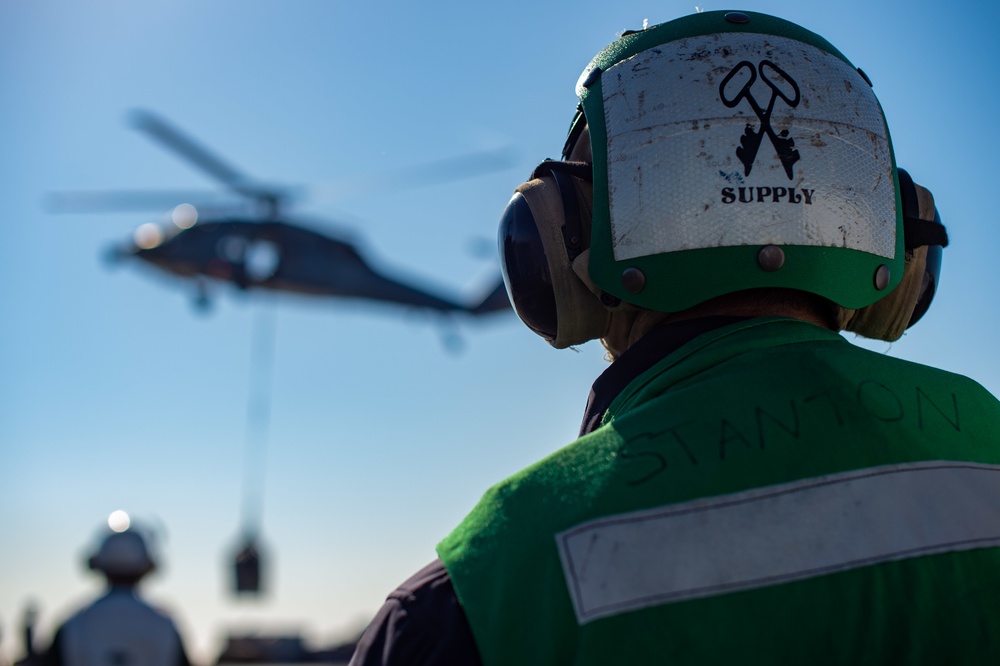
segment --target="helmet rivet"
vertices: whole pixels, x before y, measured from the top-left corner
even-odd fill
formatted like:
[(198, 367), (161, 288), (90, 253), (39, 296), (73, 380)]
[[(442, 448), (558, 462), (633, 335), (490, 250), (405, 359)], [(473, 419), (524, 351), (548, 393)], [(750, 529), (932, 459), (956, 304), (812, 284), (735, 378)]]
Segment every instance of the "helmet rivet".
[(750, 17), (746, 14), (741, 12), (727, 12), (724, 17), (726, 21), (733, 23), (742, 24), (748, 23), (750, 21)]
[(625, 289), (631, 293), (636, 294), (643, 290), (646, 282), (646, 278), (643, 272), (639, 268), (631, 267), (624, 270), (622, 274), (622, 283)]
[(889, 267), (883, 264), (878, 267), (875, 273), (874, 282), (876, 289), (880, 291), (886, 289), (889, 283), (891, 274)]
[(772, 272), (776, 271), (782, 267), (784, 263), (785, 257), (783, 250), (778, 246), (774, 245), (768, 245), (761, 248), (757, 257), (758, 263), (761, 269), (767, 272)]

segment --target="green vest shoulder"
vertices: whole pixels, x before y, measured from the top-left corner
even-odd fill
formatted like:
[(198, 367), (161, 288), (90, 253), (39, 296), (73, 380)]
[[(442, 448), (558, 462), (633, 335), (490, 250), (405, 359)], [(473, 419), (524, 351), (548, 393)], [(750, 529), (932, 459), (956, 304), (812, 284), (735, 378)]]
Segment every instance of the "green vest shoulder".
[[(492, 488), (462, 524), (437, 547), (450, 574), (486, 664), (728, 663), (939, 663), (984, 658), (1000, 628), (1000, 550), (993, 547), (876, 561), (796, 578), (675, 599), (642, 601), (642, 589), (629, 593), (630, 604), (610, 605), (597, 618), (580, 617), (581, 579), (597, 594), (617, 580), (612, 573), (568, 571), (580, 565), (556, 539), (591, 521), (624, 515), (635, 526), (651, 512), (729, 497), (759, 499), (762, 490), (847, 475), (854, 487), (871, 488), (879, 502), (895, 488), (865, 470), (916, 469), (925, 480), (939, 460), (989, 472), (1000, 463), (1000, 402), (968, 378), (861, 350), (830, 331), (792, 320), (756, 320), (711, 332), (687, 344), (632, 382), (610, 407), (603, 427)], [(783, 522), (763, 523), (759, 533), (779, 535), (770, 545), (737, 540), (724, 554), (706, 552), (706, 561), (728, 562), (725, 570), (770, 571), (766, 556), (797, 563), (813, 556), (768, 552), (782, 543)], [(628, 533), (672, 555), (709, 547), (692, 534), (732, 536), (741, 532), (694, 523), (683, 529), (672, 519), (658, 523), (664, 535), (637, 526)], [(691, 514), (755, 525), (768, 513), (749, 509), (729, 513), (701, 508)], [(826, 501), (822, 482), (788, 497)], [(590, 530), (594, 550), (611, 531)], [(619, 560), (642, 570), (636, 558)], [(832, 516), (841, 531), (851, 526)]]

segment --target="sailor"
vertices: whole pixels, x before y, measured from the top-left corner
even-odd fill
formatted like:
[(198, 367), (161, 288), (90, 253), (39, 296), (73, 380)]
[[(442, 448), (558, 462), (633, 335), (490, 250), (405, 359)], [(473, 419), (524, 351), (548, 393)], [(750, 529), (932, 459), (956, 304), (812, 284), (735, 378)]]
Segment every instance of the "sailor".
[(181, 638), (173, 621), (166, 613), (149, 605), (138, 596), (137, 589), (139, 582), (156, 568), (144, 538), (134, 528), (119, 532), (110, 532), (87, 562), (89, 568), (103, 575), (107, 584), (107, 591), (91, 604), (75, 613), (58, 628), (49, 649), (38, 663), (55, 666), (188, 666), (189, 662)]
[(524, 324), (559, 349), (600, 338), (613, 362), (594, 384), (579, 439), (490, 489), (463, 522), (437, 546), (438, 559), (391, 594), (362, 638), (352, 664), (886, 664), (997, 663), (1000, 652), (1000, 402), (969, 378), (862, 349), (840, 334), (844, 330), (875, 339), (896, 340), (927, 311), (939, 280), (940, 255), (948, 240), (930, 193), (896, 166), (885, 118), (868, 78), (824, 38), (789, 22), (757, 12), (703, 12), (621, 36), (584, 69), (576, 90), (581, 101), (560, 161), (545, 161), (515, 192), (500, 221), (500, 250), (509, 297)]

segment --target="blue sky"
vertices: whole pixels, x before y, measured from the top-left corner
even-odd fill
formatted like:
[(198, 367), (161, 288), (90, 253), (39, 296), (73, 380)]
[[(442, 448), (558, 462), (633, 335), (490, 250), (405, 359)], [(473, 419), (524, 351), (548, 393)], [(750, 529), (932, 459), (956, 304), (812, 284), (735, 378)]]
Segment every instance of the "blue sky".
[[(222, 636), (233, 628), (300, 632), (322, 645), (359, 630), (394, 586), (433, 557), (433, 548), (491, 484), (574, 438), (591, 381), (606, 367), (598, 344), (553, 351), (512, 316), (458, 324), (465, 350), (449, 353), (435, 317), (345, 301), (261, 298), (219, 289), (211, 315), (194, 314), (191, 288), (126, 265), (110, 268), (100, 259), (105, 249), (160, 213), (49, 214), (42, 205), (47, 192), (68, 189), (211, 188), (215, 183), (126, 124), (129, 109), (144, 108), (160, 113), (253, 178), (293, 186), (324, 185), (474, 151), (504, 148), (516, 156), (512, 167), (455, 183), (337, 198), (304, 198), (292, 211), (319, 221), (331, 233), (349, 236), (379, 265), (456, 295), (471, 294), (495, 276), (496, 261), (470, 249), (494, 240), (497, 218), (515, 186), (545, 157), (557, 157), (575, 105), (575, 81), (591, 57), (621, 31), (696, 12), (691, 2), (348, 3), (335, 0), (181, 0), (129, 3), (95, 0), (1, 0), (0, 5), (0, 180), (6, 212), (0, 251), (0, 536), (0, 654), (21, 655), (16, 626), (29, 599), (38, 604), (44, 637), (56, 622), (100, 587), (80, 565), (107, 515), (119, 508), (158, 528), (165, 567), (147, 587), (150, 597), (175, 610), (194, 657), (214, 658)], [(1000, 246), (993, 173), (1000, 147), (995, 121), (998, 5), (991, 2), (801, 2), (774, 0), (741, 7), (783, 16), (823, 35), (869, 75), (887, 116), (898, 163), (933, 191), (953, 242), (945, 254), (941, 289), (930, 313), (898, 343), (866, 344), (879, 351), (964, 373), (1000, 394), (994, 249)], [(270, 416), (263, 464), (264, 535), (271, 557), (270, 592), (258, 601), (235, 600), (228, 593), (228, 557), (239, 531), (254, 323), (275, 327)]]

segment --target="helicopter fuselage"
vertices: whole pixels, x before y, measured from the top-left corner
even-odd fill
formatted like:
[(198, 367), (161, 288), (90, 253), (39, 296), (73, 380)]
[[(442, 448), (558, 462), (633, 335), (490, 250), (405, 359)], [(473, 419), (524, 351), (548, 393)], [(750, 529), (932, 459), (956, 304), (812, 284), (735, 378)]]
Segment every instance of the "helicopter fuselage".
[(349, 297), (386, 301), (445, 312), (470, 311), (469, 307), (429, 291), (392, 278), (373, 268), (352, 244), (305, 227), (282, 221), (260, 221), (227, 218), (201, 221), (186, 229), (177, 228), (166, 231), (159, 242), (140, 245), (133, 241), (121, 254), (139, 259), (174, 275), (192, 278), (205, 277), (232, 283), (242, 289), (263, 289), (321, 296)]

